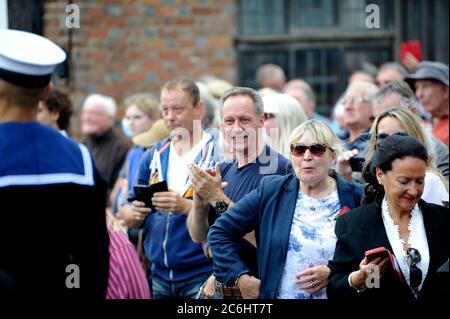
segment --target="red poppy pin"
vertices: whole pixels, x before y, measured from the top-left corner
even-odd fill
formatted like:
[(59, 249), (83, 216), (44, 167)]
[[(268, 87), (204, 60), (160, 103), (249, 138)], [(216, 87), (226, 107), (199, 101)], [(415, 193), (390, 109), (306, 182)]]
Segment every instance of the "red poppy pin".
[(336, 220), (341, 216), (343, 216), (346, 212), (350, 211), (350, 208), (348, 206), (344, 206), (339, 210), (340, 211), (336, 213), (335, 216), (334, 220)]

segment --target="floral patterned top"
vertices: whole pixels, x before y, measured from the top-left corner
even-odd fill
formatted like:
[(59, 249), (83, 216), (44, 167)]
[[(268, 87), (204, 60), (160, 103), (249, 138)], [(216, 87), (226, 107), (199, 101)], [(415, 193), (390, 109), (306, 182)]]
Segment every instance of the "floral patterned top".
[(341, 208), (337, 190), (325, 198), (321, 199), (315, 199), (308, 196), (301, 192), (299, 192), (291, 228), (290, 232), (287, 255), (281, 281), (278, 289), (277, 298), (284, 299), (327, 299), (326, 287), (312, 295), (299, 288), (295, 282), (296, 278), (296, 274), (310, 267), (320, 265), (327, 265), (329, 260), (333, 258), (337, 238), (334, 232), (336, 216)]

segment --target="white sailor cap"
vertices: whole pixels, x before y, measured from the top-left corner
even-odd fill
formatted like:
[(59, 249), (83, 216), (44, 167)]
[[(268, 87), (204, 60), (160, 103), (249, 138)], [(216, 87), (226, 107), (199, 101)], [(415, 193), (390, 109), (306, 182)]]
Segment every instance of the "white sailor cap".
[(0, 29), (0, 78), (6, 81), (21, 87), (34, 88), (45, 87), (49, 82), (56, 65), (64, 61), (66, 57), (65, 52), (53, 42), (41, 36), (32, 33), (16, 30), (4, 29)]

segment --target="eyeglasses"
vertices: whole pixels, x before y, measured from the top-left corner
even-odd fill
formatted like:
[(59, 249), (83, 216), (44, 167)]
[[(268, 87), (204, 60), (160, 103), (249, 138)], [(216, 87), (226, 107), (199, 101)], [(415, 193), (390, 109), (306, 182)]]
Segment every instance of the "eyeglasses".
[(264, 113), (264, 120), (266, 120), (266, 121), (270, 119), (275, 118), (275, 114), (271, 113)]
[(377, 136), (377, 140), (379, 144), (382, 140), (383, 140), (390, 136), (391, 135), (403, 136), (407, 136), (409, 135), (403, 132), (395, 132), (397, 133), (390, 134), (384, 133), (379, 133)]
[(323, 144), (316, 143), (309, 146), (302, 144), (291, 144), (290, 148), (291, 150), (292, 155), (298, 157), (302, 156), (305, 154), (306, 150), (309, 150), (313, 156), (319, 157), (323, 155), (327, 149), (327, 145)]
[(417, 249), (413, 248), (408, 248), (407, 253), (407, 261), (409, 266), (410, 274), (410, 284), (411, 288), (417, 290), (422, 281), (422, 272), (420, 268), (416, 265), (421, 262), (421, 257), (420, 253)]
[(364, 102), (368, 102), (370, 101), (362, 97), (358, 96), (356, 96), (352, 97), (345, 98), (342, 100), (342, 104), (346, 105), (347, 103), (351, 103), (357, 105), (358, 105)]

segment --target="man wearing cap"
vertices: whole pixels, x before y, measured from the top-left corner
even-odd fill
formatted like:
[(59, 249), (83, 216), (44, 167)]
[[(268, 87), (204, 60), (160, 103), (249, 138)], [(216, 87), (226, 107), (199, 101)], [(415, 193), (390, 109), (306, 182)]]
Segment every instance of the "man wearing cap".
[(50, 90), (49, 81), (55, 66), (65, 60), (66, 56), (63, 50), (47, 39), (27, 32), (12, 30), (0, 30), (0, 193), (2, 229), (0, 233), (0, 272), (6, 280), (0, 280), (0, 296), (6, 289), (11, 297), (41, 298), (52, 299), (104, 298), (108, 279), (108, 237), (105, 220), (105, 203), (106, 185), (99, 177), (87, 148), (64, 136), (52, 127), (35, 122), (39, 100), (45, 100)]
[(433, 127), (433, 135), (443, 142), (448, 146), (449, 144), (449, 70), (448, 65), (440, 62), (423, 61), (419, 66), (418, 70), (413, 74), (405, 78), (405, 79), (415, 91), (416, 96), (424, 107), (426, 111), (432, 115)]

